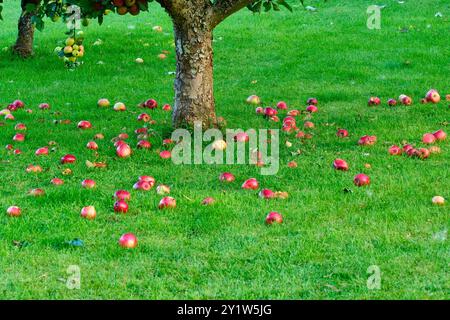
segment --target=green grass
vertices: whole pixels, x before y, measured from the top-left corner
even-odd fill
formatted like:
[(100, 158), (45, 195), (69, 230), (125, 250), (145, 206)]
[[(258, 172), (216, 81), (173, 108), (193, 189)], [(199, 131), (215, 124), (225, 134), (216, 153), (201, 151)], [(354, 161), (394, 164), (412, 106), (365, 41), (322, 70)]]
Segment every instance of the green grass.
[[(135, 145), (137, 103), (151, 96), (161, 103), (172, 103), (174, 60), (170, 19), (154, 5), (151, 13), (133, 17), (108, 16), (101, 28), (94, 23), (86, 29), (86, 63), (74, 72), (67, 71), (52, 53), (59, 40), (65, 39), (61, 24), (47, 24), (44, 32), (36, 34), (35, 56), (25, 62), (0, 51), (0, 107), (20, 97), (35, 113), (15, 112), (16, 120), (28, 126), (26, 143), (16, 144), (24, 153), (15, 157), (2, 148), (0, 158), (0, 298), (9, 299), (129, 299), (258, 298), (315, 299), (448, 299), (450, 290), (448, 239), (435, 239), (434, 234), (449, 229), (449, 208), (431, 206), (431, 197), (439, 194), (450, 200), (449, 141), (441, 142), (442, 153), (425, 160), (387, 156), (387, 148), (404, 140), (420, 145), (421, 134), (445, 127), (450, 114), (446, 101), (436, 105), (422, 105), (417, 102), (431, 86), (449, 94), (449, 5), (447, 0), (406, 1), (404, 5), (388, 0), (382, 14), (382, 30), (366, 29), (366, 9), (374, 1), (344, 1), (316, 2), (318, 13), (309, 13), (295, 5), (293, 14), (287, 12), (253, 15), (244, 10), (219, 26), (215, 33), (215, 88), (218, 114), (225, 117), (230, 128), (262, 128), (279, 126), (254, 116), (254, 109), (242, 103), (249, 94), (259, 94), (267, 106), (284, 99), (292, 107), (303, 108), (306, 97), (315, 96), (319, 99), (319, 113), (312, 118), (316, 125), (313, 139), (304, 144), (288, 137), (295, 145), (288, 151), (282, 138), (281, 168), (277, 176), (261, 176), (255, 166), (176, 166), (158, 157), (162, 137), (170, 132), (170, 115), (159, 110), (151, 114), (158, 122), (151, 152), (136, 151), (130, 159), (118, 160), (109, 140), (121, 132), (130, 132), (130, 142)], [(160, 198), (154, 190), (147, 193), (133, 192), (128, 215), (118, 215), (113, 213), (111, 194), (120, 187), (130, 190), (139, 175), (153, 175), (159, 183), (170, 184), (178, 205), (174, 211), (156, 210)], [(15, 41), (18, 1), (6, 1), (4, 20), (0, 25), (0, 47), (7, 47)], [(240, 182), (255, 175), (263, 187), (290, 192), (287, 200), (261, 201), (254, 192), (241, 191)], [(54, 188), (48, 180), (62, 174), (58, 159), (65, 153), (73, 153), (79, 158), (64, 186)], [(108, 162), (108, 169), (88, 169), (83, 162), (97, 159), (84, 145), (98, 132), (104, 133), (97, 160)], [(68, 265), (80, 265), (82, 281), (80, 290), (68, 290), (65, 285)], [(123, 113), (97, 109), (96, 101), (102, 97), (127, 103), (129, 112)], [(121, 250), (116, 241), (123, 232), (135, 232), (140, 244), (134, 251)], [(378, 265), (383, 273), (381, 290), (367, 289), (368, 266)], [(385, 101), (402, 93), (412, 96), (417, 103), (410, 107), (387, 108)], [(268, 211), (280, 211), (286, 220), (282, 226), (266, 227), (263, 220)], [(354, 188), (352, 178), (358, 172), (367, 172), (373, 181), (369, 188)], [(95, 221), (83, 221), (78, 215), (82, 206), (94, 204), (99, 215)], [(44, 158), (34, 157), (34, 149), (56, 140), (56, 151)], [(0, 127), (0, 145), (11, 143), (15, 122)], [(357, 139), (364, 134), (377, 134), (377, 145), (367, 148), (356, 146)], [(337, 156), (346, 159), (352, 168), (347, 172), (336, 172), (329, 166)], [(237, 180), (229, 186), (218, 183), (218, 175), (225, 170), (235, 173)], [(8, 206), (16, 204), (24, 210), (21, 218), (11, 219), (4, 212)], [(97, 180), (97, 189), (84, 191), (79, 184), (84, 177)], [(383, 107), (369, 108), (365, 103), (372, 94), (383, 98)], [(81, 133), (75, 125), (80, 120), (89, 119), (95, 128)], [(27, 190), (38, 187), (46, 189), (45, 198), (29, 198)], [(25, 167), (31, 163), (43, 165), (43, 174), (26, 174)], [(350, 139), (336, 139), (336, 128), (345, 127), (352, 133)], [(84, 247), (74, 249), (63, 244), (76, 237), (84, 240)], [(198, 204), (206, 196), (216, 197), (217, 203), (207, 208)], [(51, 112), (38, 111), (37, 104), (46, 101), (52, 105)], [(170, 50), (169, 58), (161, 62), (156, 56), (163, 50)], [(53, 119), (72, 119), (69, 125), (53, 125)], [(286, 167), (287, 162), (295, 159), (299, 165), (295, 170)], [(18, 249), (12, 241), (27, 241), (29, 245)], [(153, 25), (162, 25), (165, 33), (152, 32)], [(304, 152), (296, 158), (289, 152), (299, 149)], [(138, 56), (146, 60), (142, 66), (134, 63)], [(103, 39), (102, 46), (92, 46), (96, 39)], [(437, 11), (444, 13), (442, 18), (434, 17)], [(351, 188), (354, 193), (344, 193), (343, 188)], [(410, 32), (398, 32), (407, 26)]]

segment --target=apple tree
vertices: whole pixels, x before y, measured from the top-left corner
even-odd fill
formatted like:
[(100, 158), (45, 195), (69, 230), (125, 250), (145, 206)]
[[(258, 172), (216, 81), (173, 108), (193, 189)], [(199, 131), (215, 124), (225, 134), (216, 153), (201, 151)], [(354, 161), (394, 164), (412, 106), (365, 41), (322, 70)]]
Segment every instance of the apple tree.
[[(97, 19), (101, 23), (106, 12), (113, 11), (120, 15), (128, 14), (135, 15), (142, 11), (147, 11), (149, 2), (157, 2), (168, 14), (173, 21), (177, 66), (174, 86), (175, 92), (175, 99), (172, 119), (174, 127), (190, 126), (196, 121), (201, 121), (204, 127), (214, 126), (216, 123), (215, 104), (213, 92), (213, 53), (212, 42), (214, 29), (228, 17), (242, 9), (247, 8), (254, 12), (268, 11), (273, 10), (278, 11), (282, 7), (292, 10), (288, 2), (293, 0), (61, 0), (67, 3), (79, 6), (84, 17)], [(303, 5), (303, 0), (299, 0)]]

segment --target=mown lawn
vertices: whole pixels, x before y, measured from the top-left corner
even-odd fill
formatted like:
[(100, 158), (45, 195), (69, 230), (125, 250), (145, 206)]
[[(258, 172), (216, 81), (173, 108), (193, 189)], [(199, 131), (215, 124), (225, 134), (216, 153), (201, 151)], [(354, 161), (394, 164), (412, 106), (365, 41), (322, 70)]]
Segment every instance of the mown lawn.
[[(432, 206), (431, 197), (441, 195), (450, 200), (449, 139), (439, 144), (443, 152), (424, 160), (387, 155), (388, 146), (406, 141), (420, 146), (422, 134), (442, 128), (450, 134), (448, 102), (423, 105), (418, 102), (430, 88), (438, 89), (443, 97), (450, 92), (449, 27), (450, 6), (447, 0), (405, 1), (384, 0), (381, 31), (366, 28), (366, 9), (373, 1), (316, 1), (317, 13), (306, 12), (297, 4), (292, 14), (287, 12), (253, 15), (245, 10), (229, 19), (215, 31), (215, 88), (218, 114), (226, 118), (229, 128), (277, 128), (281, 125), (254, 116), (254, 109), (243, 102), (251, 94), (259, 94), (267, 106), (284, 99), (291, 108), (303, 109), (308, 96), (319, 98), (319, 112), (312, 117), (314, 138), (305, 142), (282, 135), (281, 168), (276, 176), (261, 176), (256, 166), (177, 166), (158, 157), (162, 139), (170, 135), (170, 115), (160, 109), (151, 113), (156, 122), (152, 151), (136, 150), (130, 159), (117, 159), (110, 140), (122, 132), (129, 132), (132, 147), (137, 143), (133, 131), (142, 125), (136, 121), (138, 103), (153, 96), (160, 104), (172, 103), (174, 60), (170, 19), (154, 4), (151, 13), (133, 17), (108, 16), (100, 28), (94, 21), (85, 31), (86, 63), (74, 72), (67, 71), (52, 51), (65, 36), (62, 24), (47, 24), (44, 32), (36, 34), (35, 58), (24, 61), (12, 57), (7, 50), (0, 51), (0, 110), (15, 99), (23, 99), (34, 113), (15, 112), (16, 121), (6, 121), (0, 130), (0, 298), (9, 299), (145, 299), (196, 298), (281, 299), (448, 299), (450, 290), (449, 263), (449, 206)], [(112, 192), (122, 188), (129, 190), (140, 175), (153, 175), (159, 183), (170, 184), (178, 208), (161, 212), (156, 208), (161, 197), (154, 192), (133, 192), (128, 215), (114, 214)], [(0, 48), (10, 46), (15, 40), (18, 1), (5, 1), (5, 21), (0, 23)], [(266, 201), (258, 198), (256, 191), (241, 190), (240, 184), (249, 177), (257, 177), (262, 187), (289, 192), (289, 199)], [(27, 124), (26, 142), (13, 144), (24, 152), (16, 157), (2, 147), (12, 142), (16, 122)], [(102, 97), (126, 103), (129, 111), (121, 113), (96, 108), (96, 101)], [(81, 270), (81, 290), (68, 290), (66, 283), (68, 265), (78, 265)], [(370, 265), (378, 265), (382, 273), (381, 290), (368, 290), (366, 283)], [(140, 243), (135, 250), (123, 250), (116, 242), (123, 232), (134, 232)], [(71, 176), (63, 176), (59, 157), (72, 152), (78, 159)], [(387, 107), (386, 100), (403, 93), (415, 98), (412, 106)], [(368, 188), (353, 187), (352, 178), (358, 172), (369, 174), (373, 182)], [(263, 220), (269, 211), (279, 211), (284, 217), (284, 224), (267, 227)], [(99, 214), (94, 222), (79, 218), (81, 207), (94, 204)], [(84, 146), (97, 133), (103, 133), (98, 158)], [(334, 171), (330, 165), (336, 157), (348, 160), (351, 169), (347, 172)], [(35, 157), (35, 149), (57, 141), (56, 150), (47, 157)], [(379, 141), (372, 147), (357, 146), (359, 136), (376, 135)], [(226, 186), (217, 180), (220, 173), (229, 170), (237, 177), (235, 182)], [(19, 205), (24, 212), (20, 218), (9, 218), (5, 212), (10, 205)], [(88, 169), (84, 160), (107, 161), (107, 169)], [(24, 172), (27, 164), (40, 164), (45, 172), (35, 175)], [(28, 189), (41, 187), (47, 192), (45, 198), (28, 197)], [(369, 108), (366, 100), (376, 94), (384, 100), (380, 107)], [(92, 190), (82, 189), (80, 183), (85, 178), (95, 179), (98, 186)], [(78, 120), (90, 120), (95, 128), (85, 131), (76, 129)], [(334, 134), (340, 126), (349, 130), (350, 138), (340, 139)], [(210, 195), (218, 200), (213, 206), (200, 206), (201, 200)], [(65, 243), (75, 238), (83, 239), (84, 247), (71, 247)], [(65, 179), (65, 185), (56, 188), (49, 181), (55, 176)], [(40, 102), (51, 103), (51, 111), (37, 110)], [(163, 49), (171, 51), (166, 61), (156, 58)], [(73, 123), (54, 125), (53, 120), (70, 119)], [(298, 169), (287, 168), (290, 160), (298, 161)], [(154, 25), (162, 25), (164, 33), (152, 31)], [(139, 56), (146, 62), (140, 66), (133, 61)], [(286, 139), (294, 144), (289, 150), (283, 145)], [(299, 148), (303, 152), (298, 156), (290, 154)], [(92, 45), (99, 38), (103, 45)]]

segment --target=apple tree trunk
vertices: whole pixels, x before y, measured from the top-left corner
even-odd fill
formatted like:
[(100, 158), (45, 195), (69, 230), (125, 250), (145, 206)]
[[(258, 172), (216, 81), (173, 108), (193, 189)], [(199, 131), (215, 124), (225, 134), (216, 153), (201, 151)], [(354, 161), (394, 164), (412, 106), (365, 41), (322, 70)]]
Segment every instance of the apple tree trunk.
[(212, 31), (209, 23), (203, 16), (192, 13), (192, 15), (179, 20), (174, 20), (174, 28), (176, 52), (177, 63), (176, 72), (176, 77), (174, 85), (175, 91), (175, 101), (173, 115), (173, 123), (174, 127), (191, 127), (195, 121), (202, 122), (203, 129), (216, 125), (215, 104), (213, 90), (213, 66)]
[(18, 24), (18, 36), (15, 44), (13, 47), (13, 52), (20, 56), (24, 58), (30, 57), (33, 53), (34, 29), (33, 23), (32, 22), (32, 18), (34, 14), (33, 12), (26, 12), (25, 8), (26, 6), (26, 1), (22, 0), (22, 13), (19, 19)]

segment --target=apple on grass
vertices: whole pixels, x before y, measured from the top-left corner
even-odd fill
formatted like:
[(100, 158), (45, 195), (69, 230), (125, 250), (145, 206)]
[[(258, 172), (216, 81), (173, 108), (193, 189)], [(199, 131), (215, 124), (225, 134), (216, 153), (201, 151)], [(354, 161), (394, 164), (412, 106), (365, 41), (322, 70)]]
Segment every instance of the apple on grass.
[(270, 225), (275, 224), (280, 224), (283, 222), (283, 218), (281, 214), (277, 212), (269, 212), (265, 219), (266, 224)]
[[(121, 158), (125, 158), (130, 156), (132, 152), (131, 148), (128, 144), (124, 143), (122, 143), (117, 147), (116, 152), (117, 156)], [(121, 141), (120, 139), (119, 141)]]
[(370, 180), (369, 176), (366, 175), (362, 173), (358, 173), (354, 178), (354, 184), (359, 187), (364, 186), (366, 186), (370, 184)]
[(67, 154), (63, 156), (60, 160), (61, 163), (64, 164), (70, 164), (75, 162), (76, 161), (76, 157), (74, 155), (70, 154)]
[(131, 233), (124, 233), (119, 239), (119, 245), (124, 248), (131, 249), (136, 247), (138, 243), (138, 241), (135, 235)]
[(117, 190), (114, 194), (114, 198), (116, 198), (118, 200), (129, 201), (131, 197), (131, 195), (128, 191), (124, 190)]
[(82, 181), (81, 184), (83, 188), (90, 189), (94, 188), (96, 186), (96, 182), (94, 180), (90, 179), (86, 179)]
[(123, 200), (119, 200), (115, 202), (114, 207), (114, 211), (117, 213), (127, 213), (128, 211), (128, 203)]
[(159, 203), (158, 207), (159, 209), (174, 208), (176, 207), (176, 201), (173, 197), (167, 196), (163, 198), (162, 198)]
[(12, 217), (17, 217), (21, 215), (21, 209), (17, 206), (10, 206), (7, 210), (7, 214)]
[(256, 95), (253, 95), (249, 96), (246, 100), (246, 102), (249, 104), (255, 105), (259, 105), (261, 103), (261, 99)]
[(110, 101), (108, 99), (104, 98), (100, 99), (99, 99), (97, 103), (98, 107), (105, 108), (109, 107), (110, 105)]
[(242, 189), (253, 190), (255, 190), (259, 188), (259, 184), (257, 180), (254, 178), (249, 178), (251, 179), (247, 179), (242, 185)]
[(442, 206), (445, 204), (445, 198), (441, 196), (434, 196), (432, 199), (432, 203), (435, 205)]
[(346, 161), (342, 159), (337, 159), (333, 161), (333, 166), (336, 170), (347, 171), (348, 171), (349, 167)]
[(91, 220), (95, 219), (96, 215), (96, 212), (95, 207), (91, 206), (85, 206), (87, 207), (83, 207), (80, 214), (81, 216), (81, 217), (85, 218), (89, 220)]

